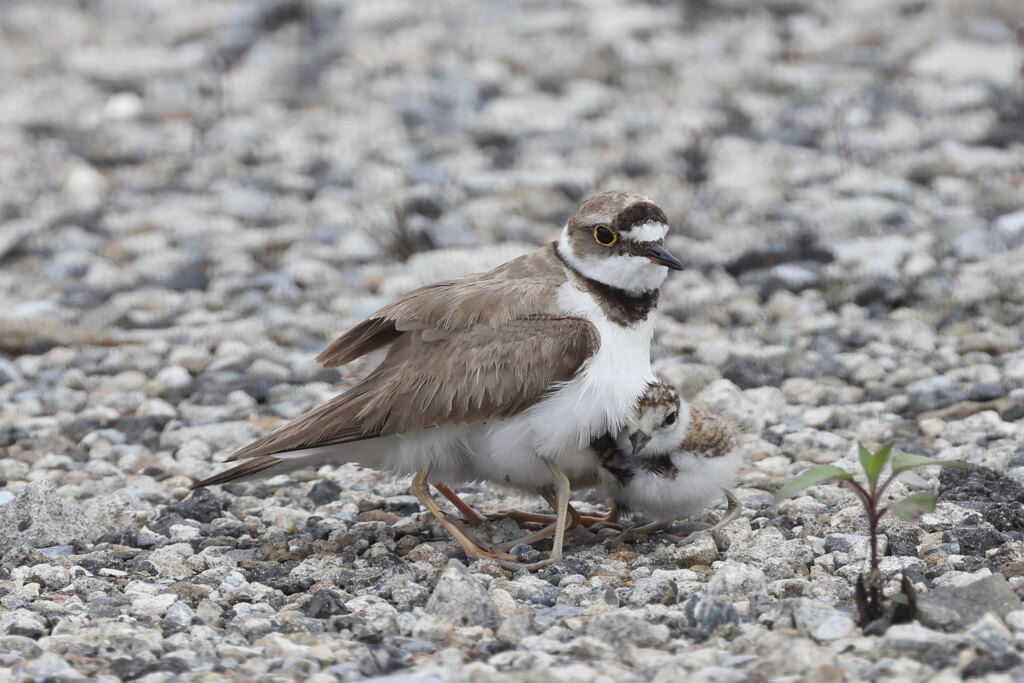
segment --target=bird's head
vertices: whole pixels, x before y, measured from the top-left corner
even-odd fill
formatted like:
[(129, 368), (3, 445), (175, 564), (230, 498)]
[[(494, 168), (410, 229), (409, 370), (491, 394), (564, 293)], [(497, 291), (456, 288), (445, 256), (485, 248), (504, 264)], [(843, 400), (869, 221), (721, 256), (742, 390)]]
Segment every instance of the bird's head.
[(609, 286), (637, 295), (657, 290), (665, 279), (669, 268), (681, 270), (684, 265), (664, 247), (668, 226), (664, 212), (651, 199), (635, 192), (609, 191), (590, 197), (570, 216), (558, 242), (558, 251), (562, 258), (583, 276)]

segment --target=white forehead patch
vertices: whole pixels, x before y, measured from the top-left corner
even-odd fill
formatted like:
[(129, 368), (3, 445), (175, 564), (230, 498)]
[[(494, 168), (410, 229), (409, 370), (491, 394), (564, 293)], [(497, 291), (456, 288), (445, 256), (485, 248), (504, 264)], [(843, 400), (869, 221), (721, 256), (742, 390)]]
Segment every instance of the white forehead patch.
[(665, 237), (668, 231), (668, 226), (664, 223), (653, 221), (650, 221), (633, 227), (628, 233), (628, 239), (637, 242), (649, 242), (661, 240)]

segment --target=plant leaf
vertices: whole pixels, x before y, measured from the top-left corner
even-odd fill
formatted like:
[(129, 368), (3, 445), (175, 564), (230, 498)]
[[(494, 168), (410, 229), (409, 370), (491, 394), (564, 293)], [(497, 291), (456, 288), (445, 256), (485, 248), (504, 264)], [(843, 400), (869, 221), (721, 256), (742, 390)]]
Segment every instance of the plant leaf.
[(806, 470), (792, 479), (775, 494), (776, 501), (780, 501), (791, 496), (797, 492), (805, 488), (830, 481), (853, 480), (853, 476), (842, 468), (832, 465), (817, 465)]
[(958, 467), (964, 469), (970, 469), (970, 465), (958, 461), (942, 460), (932, 458), (915, 454), (901, 453), (897, 453), (892, 457), (891, 466), (894, 474), (898, 474), (902, 472), (924, 466), (934, 465)]
[(909, 598), (903, 592), (898, 592), (889, 597), (894, 602), (904, 605), (909, 604)]
[(902, 518), (909, 521), (914, 521), (923, 514), (933, 512), (935, 505), (935, 497), (928, 493), (922, 492), (916, 492), (909, 495), (901, 501), (892, 503), (888, 506), (890, 511)]
[(858, 443), (858, 449), (861, 465), (867, 479), (870, 491), (875, 492), (880, 474), (889, 458), (892, 446), (888, 445), (873, 453), (862, 445)]

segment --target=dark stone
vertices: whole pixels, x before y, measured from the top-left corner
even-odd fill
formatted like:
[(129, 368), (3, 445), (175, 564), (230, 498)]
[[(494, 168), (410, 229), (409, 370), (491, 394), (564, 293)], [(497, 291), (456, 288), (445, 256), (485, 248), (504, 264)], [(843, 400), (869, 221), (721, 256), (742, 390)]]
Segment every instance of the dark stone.
[(786, 373), (779, 367), (761, 358), (742, 356), (730, 355), (721, 368), (722, 376), (731, 381), (742, 389), (749, 389), (764, 386), (779, 386), (786, 378)]
[(17, 636), (29, 638), (36, 640), (46, 635), (45, 629), (33, 628), (27, 628), (16, 626), (11, 626), (6, 630), (6, 635), (11, 636)]
[(1006, 395), (1006, 391), (1000, 382), (987, 382), (972, 386), (967, 391), (966, 398), (969, 400), (983, 402), (1000, 398)]
[(430, 196), (418, 196), (407, 199), (404, 206), (404, 211), (406, 215), (416, 214), (432, 220), (438, 220), (442, 215), (444, 210), (440, 203), (434, 198)]
[(531, 563), (539, 561), (541, 553), (530, 545), (526, 544), (520, 544), (513, 547), (509, 550), (509, 553), (515, 556), (520, 563)]
[[(170, 508), (165, 508), (159, 515), (149, 526), (151, 530), (163, 536), (170, 536), (170, 527), (176, 525), (185, 523), (185, 519)], [(140, 543), (139, 547), (144, 547), (140, 538)]]
[(541, 607), (534, 610), (534, 615), (537, 632), (542, 632), (553, 625), (564, 619), (578, 616), (584, 613), (584, 608), (567, 605), (557, 605), (550, 607)]
[(906, 281), (885, 277), (881, 278), (871, 278), (855, 284), (851, 288), (852, 300), (856, 305), (867, 308), (874, 313), (888, 312), (893, 309), (910, 306), (916, 298), (911, 286)]
[(337, 500), (342, 490), (340, 486), (329, 480), (324, 479), (319, 481), (312, 487), (306, 496), (318, 505), (323, 505)]
[(1017, 654), (1010, 651), (997, 654), (984, 654), (974, 659), (965, 667), (961, 673), (964, 679), (985, 676), (992, 673), (1001, 673), (1009, 670), (1021, 664), (1023, 659)]
[[(1000, 415), (1003, 420), (1009, 422), (1015, 422), (1024, 419), (1024, 403), (1018, 400), (1001, 412)], [(1024, 465), (1024, 459), (1019, 452), (1008, 464), (1009, 467), (1012, 467)]]
[(1004, 576), (1000, 574), (992, 574), (970, 584), (958, 587), (940, 586), (918, 597), (918, 620), (925, 626), (949, 630), (961, 630), (981, 619), (989, 611), (1001, 617), (1005, 617), (1009, 612), (1021, 609), (1021, 600), (1012, 589)]
[(105, 544), (118, 545), (132, 547), (140, 547), (137, 534), (131, 529), (121, 529), (123, 530), (112, 531), (105, 534), (95, 541), (99, 544), (107, 543)]
[(982, 514), (986, 521), (1001, 532), (1011, 533), (1013, 532), (1024, 533), (1024, 508), (1019, 502), (1000, 502), (983, 505)]
[(885, 534), (888, 542), (888, 554), (896, 556), (901, 556), (918, 557), (917, 547), (919, 543), (919, 539), (917, 533), (912, 529), (899, 529), (891, 528), (886, 530)]
[(782, 515), (768, 519), (767, 526), (772, 526), (777, 528), (782, 532), (784, 537), (788, 540), (794, 538), (793, 529), (801, 523), (799, 519), (789, 515)]
[(1024, 504), (1024, 486), (990, 468), (982, 466), (976, 466), (967, 470), (956, 468), (942, 468), (940, 475), (939, 498), (948, 501), (962, 501), (1004, 503), (1014, 501)]
[(928, 379), (913, 383), (906, 388), (910, 400), (906, 411), (910, 416), (947, 407), (964, 400), (965, 394), (957, 389), (950, 379), (940, 376), (936, 376)]
[(942, 540), (946, 543), (957, 543), (960, 547), (961, 555), (984, 556), (985, 552), (1001, 545), (1007, 541), (999, 532), (987, 525), (971, 525), (958, 527), (944, 532)]
[(813, 234), (809, 233), (802, 233), (790, 242), (770, 244), (760, 249), (754, 249), (746, 252), (724, 267), (728, 273), (736, 277), (746, 272), (770, 268), (779, 264), (806, 261), (822, 264), (831, 262), (834, 258), (831, 251), (818, 243)]
[(210, 282), (208, 273), (209, 263), (203, 260), (193, 260), (185, 263), (167, 278), (154, 282), (158, 286), (175, 291), (200, 290), (205, 290)]
[(307, 616), (312, 618), (323, 619), (338, 615), (348, 614), (349, 610), (345, 606), (341, 598), (336, 592), (326, 589), (320, 589), (315, 592), (310, 599), (303, 603), (301, 610)]
[(399, 495), (386, 498), (384, 504), (384, 510), (398, 514), (400, 516), (408, 516), (413, 514), (419, 512), (420, 508), (418, 501), (414, 496), (408, 495)]
[(227, 501), (216, 497), (207, 487), (196, 490), (187, 498), (170, 509), (175, 512), (183, 518), (196, 520), (202, 523), (209, 523), (220, 517), (227, 506)]
[(628, 178), (634, 178), (645, 175), (651, 172), (651, 167), (649, 163), (640, 159), (626, 159), (620, 165), (620, 169)]
[(722, 604), (698, 595), (694, 595), (681, 604), (681, 608), (685, 620), (681, 625), (680, 631), (682, 635), (700, 641), (705, 640), (715, 633), (717, 629), (726, 624), (739, 624), (739, 615), (733, 606), (729, 604)]
[(282, 577), (283, 578), (270, 581), (266, 584), (272, 588), (279, 590), (286, 595), (293, 595), (305, 592), (317, 582), (311, 578)]
[(5, 564), (9, 564), (15, 567), (22, 566), (32, 566), (46, 563), (46, 558), (35, 549), (25, 545), (13, 548), (3, 555), (1, 561)]
[(129, 604), (127, 599), (120, 597), (108, 597), (98, 597), (88, 601), (86, 607), (89, 615), (95, 618), (114, 618), (120, 615), (122, 606)]
[(350, 631), (354, 639), (367, 644), (377, 644), (381, 642), (381, 635), (373, 630), (364, 619), (350, 614), (345, 614), (334, 618), (331, 622), (331, 631), (341, 631), (346, 630)]
[(559, 587), (553, 586), (546, 587), (532, 591), (525, 596), (526, 602), (537, 605), (551, 607), (556, 604), (560, 591)]
[(115, 428), (125, 436), (126, 443), (134, 444), (143, 443), (157, 439), (170, 418), (159, 416), (147, 416), (127, 415), (120, 418), (116, 423)]
[(144, 672), (146, 674), (156, 672), (170, 672), (176, 674), (180, 674), (184, 673), (192, 668), (187, 661), (179, 657), (162, 657), (147, 666)]
[(740, 276), (738, 280), (741, 285), (757, 287), (761, 300), (768, 300), (774, 292), (781, 290), (797, 293), (809, 289), (822, 289), (826, 287), (828, 282), (817, 263), (798, 262), (796, 263), (778, 265), (766, 270), (751, 271)]
[(104, 672), (110, 674), (122, 680), (131, 680), (139, 677), (146, 673), (149, 667), (149, 661), (139, 658), (120, 657), (115, 659), (105, 668)]
[(851, 551), (854, 543), (867, 537), (848, 534), (828, 534), (824, 540), (824, 549), (826, 553), (838, 552), (842, 552), (846, 553)]

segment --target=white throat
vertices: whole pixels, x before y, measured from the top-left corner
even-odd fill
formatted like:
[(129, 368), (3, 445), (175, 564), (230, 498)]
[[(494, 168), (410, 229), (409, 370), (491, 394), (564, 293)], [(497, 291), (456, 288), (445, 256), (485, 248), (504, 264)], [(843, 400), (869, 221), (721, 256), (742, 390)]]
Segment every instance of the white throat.
[[(658, 289), (667, 277), (668, 267), (651, 263), (646, 257), (620, 254), (603, 257), (589, 256), (580, 257), (572, 250), (566, 226), (563, 230), (556, 247), (560, 256), (569, 264), (585, 277), (636, 295), (652, 291)], [(645, 236), (658, 234), (652, 222), (642, 226)], [(664, 228), (660, 235), (648, 241), (655, 241), (662, 238), (667, 228), (661, 224), (656, 224)]]

